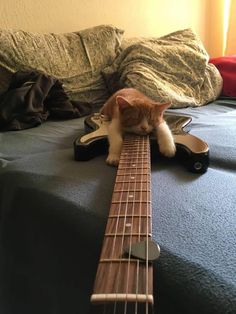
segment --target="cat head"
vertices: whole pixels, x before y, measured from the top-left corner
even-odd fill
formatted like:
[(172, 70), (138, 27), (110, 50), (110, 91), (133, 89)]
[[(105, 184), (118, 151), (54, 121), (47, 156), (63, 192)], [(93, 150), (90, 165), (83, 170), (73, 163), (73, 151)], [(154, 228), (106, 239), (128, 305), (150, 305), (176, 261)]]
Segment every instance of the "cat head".
[(148, 98), (143, 99), (139, 98), (130, 100), (121, 96), (116, 96), (116, 102), (118, 106), (120, 115), (120, 119), (121, 125), (124, 130), (125, 131), (133, 133), (140, 135), (144, 135), (148, 134), (152, 132), (154, 128), (163, 121), (163, 114), (166, 109), (171, 105), (169, 104), (163, 104), (147, 99)]

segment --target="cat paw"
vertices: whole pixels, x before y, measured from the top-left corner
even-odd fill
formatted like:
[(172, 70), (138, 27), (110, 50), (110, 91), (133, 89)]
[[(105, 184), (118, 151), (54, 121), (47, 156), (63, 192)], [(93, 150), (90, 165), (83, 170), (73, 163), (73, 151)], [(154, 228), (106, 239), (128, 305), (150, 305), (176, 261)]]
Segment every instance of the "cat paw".
[(176, 151), (176, 147), (174, 143), (171, 144), (167, 145), (166, 145), (162, 147), (160, 147), (160, 152), (165, 156), (170, 158), (175, 156)]
[(116, 154), (109, 154), (106, 160), (106, 163), (112, 166), (118, 166), (119, 162), (120, 156)]

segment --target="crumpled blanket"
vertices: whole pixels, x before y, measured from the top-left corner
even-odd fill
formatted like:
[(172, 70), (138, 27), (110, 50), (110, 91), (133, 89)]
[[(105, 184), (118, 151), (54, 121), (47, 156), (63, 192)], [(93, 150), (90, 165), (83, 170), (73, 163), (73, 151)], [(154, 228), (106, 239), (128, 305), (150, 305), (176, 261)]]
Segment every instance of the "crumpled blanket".
[(111, 66), (107, 67), (103, 70), (103, 76), (111, 93), (123, 87), (134, 87), (153, 99), (160, 102), (171, 102), (172, 108), (193, 107), (204, 105), (216, 99), (220, 94), (222, 87), (222, 79), (218, 70), (214, 65), (208, 63), (209, 57), (202, 43), (191, 29), (184, 29), (159, 38), (128, 39), (123, 45), (124, 49)]
[(17, 71), (12, 77), (8, 90), (0, 96), (0, 131), (15, 130), (20, 130), (38, 126), (50, 117), (56, 119), (69, 119), (81, 117), (91, 113), (92, 112), (92, 108), (90, 104), (76, 101), (71, 101), (66, 94), (60, 82), (56, 78), (36, 71)]

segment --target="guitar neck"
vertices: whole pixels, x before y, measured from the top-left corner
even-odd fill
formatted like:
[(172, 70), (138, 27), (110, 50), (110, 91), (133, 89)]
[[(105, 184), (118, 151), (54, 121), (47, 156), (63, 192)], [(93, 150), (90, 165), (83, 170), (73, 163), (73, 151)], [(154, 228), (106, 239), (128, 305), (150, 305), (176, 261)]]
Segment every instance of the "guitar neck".
[[(149, 241), (151, 238), (151, 186), (150, 163), (150, 150), (149, 137), (131, 135), (127, 135), (124, 140), (123, 146), (118, 169), (105, 234), (94, 286), (94, 290), (91, 299), (93, 305), (101, 305), (97, 308), (103, 308), (102, 313), (144, 313), (151, 313), (151, 309), (153, 304), (153, 270), (152, 265), (147, 258), (138, 259), (132, 255), (131, 249), (133, 244), (143, 241)], [(114, 312), (114, 307), (118, 311)]]

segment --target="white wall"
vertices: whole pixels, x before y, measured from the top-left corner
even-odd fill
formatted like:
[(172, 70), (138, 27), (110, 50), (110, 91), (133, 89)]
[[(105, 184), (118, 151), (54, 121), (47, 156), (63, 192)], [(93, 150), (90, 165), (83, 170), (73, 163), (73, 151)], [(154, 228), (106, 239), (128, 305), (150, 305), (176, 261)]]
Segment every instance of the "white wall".
[(206, 0), (121, 0), (25, 0), (0, 0), (0, 27), (5, 28), (22, 29), (35, 32), (66, 32), (73, 31), (100, 24), (112, 24), (125, 30), (126, 37), (133, 36), (158, 36), (166, 34), (170, 32), (189, 27), (196, 31), (204, 43), (206, 42), (205, 23), (206, 10), (205, 5)]

